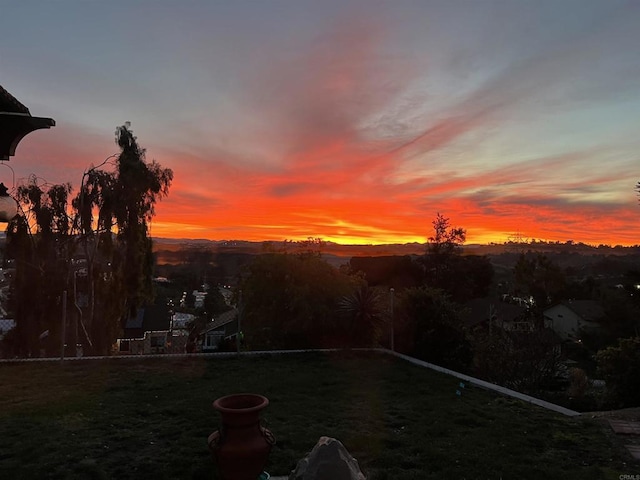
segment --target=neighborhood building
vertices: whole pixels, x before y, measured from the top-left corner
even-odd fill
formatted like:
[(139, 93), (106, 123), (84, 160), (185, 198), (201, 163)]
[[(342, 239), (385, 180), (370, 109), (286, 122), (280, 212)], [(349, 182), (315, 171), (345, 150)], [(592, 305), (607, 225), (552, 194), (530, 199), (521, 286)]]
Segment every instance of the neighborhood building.
[(185, 353), (188, 337), (188, 333), (184, 328), (172, 329), (172, 313), (168, 305), (151, 305), (137, 310), (136, 315), (129, 318), (125, 326), (123, 337), (117, 340), (114, 353), (121, 355), (161, 354), (170, 353)]
[(572, 300), (559, 303), (548, 308), (543, 313), (545, 327), (552, 329), (564, 341), (575, 341), (579, 340), (581, 331), (592, 331), (600, 328), (600, 323), (604, 317), (605, 313), (602, 307), (598, 302), (591, 300)]
[(12, 319), (0, 318), (0, 341), (3, 339), (6, 334), (16, 326), (15, 321)]
[(225, 341), (234, 341), (238, 331), (238, 314), (237, 309), (232, 309), (216, 316), (213, 320), (202, 327), (195, 336), (190, 329), (190, 324), (197, 318), (192, 314), (180, 312), (173, 313), (168, 305), (153, 305), (138, 309), (136, 315), (129, 318), (126, 324), (123, 337), (118, 339), (114, 347), (114, 353), (120, 355), (170, 354), (200, 352), (213, 352), (221, 349)]
[(234, 339), (238, 332), (238, 314), (237, 309), (233, 309), (219, 315), (211, 322), (204, 327), (201, 332), (201, 352), (210, 352), (219, 350), (222, 346), (225, 340), (229, 341)]

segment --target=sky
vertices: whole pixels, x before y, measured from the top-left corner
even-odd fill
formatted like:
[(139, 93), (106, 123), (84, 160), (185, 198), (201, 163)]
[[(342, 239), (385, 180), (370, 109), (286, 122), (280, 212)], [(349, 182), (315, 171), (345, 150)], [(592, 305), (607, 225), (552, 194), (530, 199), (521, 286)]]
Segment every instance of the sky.
[(515, 238), (621, 245), (640, 244), (640, 205), (635, 187), (640, 177), (640, 2), (611, 0), (470, 0), (324, 1), (77, 0), (0, 0), (0, 84), (30, 109), (32, 115), (55, 118), (55, 128), (33, 132), (21, 141), (7, 168), (0, 168), (0, 180), (14, 187), (33, 174), (46, 183), (71, 182), (77, 190), (84, 170), (117, 152), (114, 129), (128, 121), (148, 157), (173, 170), (174, 179), (168, 196), (158, 204), (150, 232), (154, 237), (261, 240), (297, 240), (316, 237), (345, 244), (425, 242), (432, 233), (432, 220), (440, 213), (467, 231), (467, 243), (503, 242)]

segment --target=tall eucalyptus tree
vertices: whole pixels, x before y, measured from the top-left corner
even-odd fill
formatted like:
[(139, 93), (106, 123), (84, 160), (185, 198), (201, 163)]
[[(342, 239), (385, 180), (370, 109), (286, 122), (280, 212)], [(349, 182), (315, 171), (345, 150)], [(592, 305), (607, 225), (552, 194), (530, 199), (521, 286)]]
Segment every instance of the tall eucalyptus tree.
[[(58, 334), (60, 322), (60, 301), (64, 291), (77, 292), (80, 283), (84, 286), (83, 301), (78, 301), (79, 295), (72, 296), (79, 315), (80, 337), (90, 353), (108, 354), (127, 317), (153, 296), (151, 278), (152, 260), (152, 244), (149, 235), (149, 223), (154, 215), (156, 202), (167, 195), (173, 176), (173, 172), (145, 159), (145, 150), (141, 148), (128, 123), (116, 129), (116, 141), (121, 153), (110, 157), (100, 165), (89, 168), (83, 175), (80, 190), (69, 206), (71, 184), (55, 185), (45, 189), (34, 175), (25, 185), (18, 186), (16, 197), (23, 212), (10, 222), (7, 231), (7, 257), (15, 259), (16, 269), (11, 301), (17, 324), (15, 335), (17, 355), (37, 356), (47, 333), (52, 338)], [(55, 354), (60, 343), (44, 342), (46, 353)]]
[(114, 169), (110, 171), (105, 169), (106, 162), (85, 172), (79, 193), (73, 202), (77, 215), (77, 223), (82, 247), (87, 261), (88, 293), (89, 299), (87, 322), (95, 344), (95, 350), (106, 353), (128, 316), (135, 315), (137, 308), (152, 298), (153, 292), (151, 280), (153, 262), (152, 253), (152, 242), (149, 236), (149, 224), (155, 213), (155, 205), (158, 200), (167, 195), (173, 178), (172, 170), (161, 167), (155, 160), (148, 163), (145, 159), (145, 149), (141, 148), (128, 123), (116, 129), (116, 142), (120, 148), (120, 153), (115, 156)]

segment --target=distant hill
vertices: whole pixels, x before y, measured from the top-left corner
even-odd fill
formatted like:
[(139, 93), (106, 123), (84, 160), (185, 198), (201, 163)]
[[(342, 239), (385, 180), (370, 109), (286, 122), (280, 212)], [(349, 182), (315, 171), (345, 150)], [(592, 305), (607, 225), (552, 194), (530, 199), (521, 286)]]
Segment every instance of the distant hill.
[[(472, 244), (463, 246), (463, 255), (487, 255), (494, 268), (497, 281), (507, 280), (511, 277), (513, 268), (522, 253), (529, 255), (543, 254), (563, 269), (568, 277), (578, 279), (592, 276), (607, 284), (616, 285), (623, 282), (628, 274), (638, 275), (640, 271), (640, 247), (589, 246), (584, 244), (535, 242), (524, 244), (515, 243), (482, 245)], [(300, 252), (302, 248), (297, 242), (255, 242), (239, 240), (214, 241), (201, 239), (177, 239), (155, 238), (153, 248), (159, 275), (171, 276), (170, 270), (176, 266), (198, 263), (211, 254), (209, 258), (215, 262), (215, 277), (226, 284), (233, 284), (242, 268), (253, 260), (254, 256), (269, 252)], [(328, 242), (320, 247), (320, 252), (324, 260), (336, 267), (351, 263), (357, 269), (357, 265), (366, 264), (375, 269), (392, 269), (399, 283), (408, 282), (400, 276), (411, 273), (409, 269), (399, 266), (407, 266), (405, 257), (424, 255), (428, 244), (352, 245), (342, 245)]]
[[(239, 253), (255, 255), (270, 251), (281, 252), (295, 252), (300, 247), (294, 242), (255, 242), (240, 240), (221, 240), (217, 241), (202, 239), (176, 239), (154, 238), (154, 250), (160, 263), (173, 257), (178, 253), (190, 249), (199, 249), (206, 248), (218, 253)], [(555, 243), (538, 242), (534, 243), (512, 243), (481, 245), (477, 244), (468, 244), (463, 247), (463, 255), (499, 255), (505, 253), (535, 252), (561, 254), (600, 255), (640, 255), (640, 246), (629, 247), (600, 245), (596, 246), (570, 242), (564, 243)], [(427, 248), (427, 243), (390, 244), (386, 245), (344, 245), (326, 241), (321, 248), (321, 253), (329, 257), (335, 257), (350, 258), (356, 256), (391, 256), (420, 255), (424, 254)]]
[[(175, 263), (176, 256), (190, 249), (209, 249), (217, 253), (251, 254), (255, 255), (267, 252), (294, 252), (300, 250), (296, 242), (254, 242), (239, 240), (227, 240), (217, 241), (198, 239), (177, 239), (153, 238), (153, 249), (160, 263)], [(350, 258), (356, 256), (422, 255), (426, 249), (426, 244), (413, 243), (409, 244), (369, 245), (342, 245), (331, 242), (327, 242), (321, 246), (321, 253), (329, 257)]]

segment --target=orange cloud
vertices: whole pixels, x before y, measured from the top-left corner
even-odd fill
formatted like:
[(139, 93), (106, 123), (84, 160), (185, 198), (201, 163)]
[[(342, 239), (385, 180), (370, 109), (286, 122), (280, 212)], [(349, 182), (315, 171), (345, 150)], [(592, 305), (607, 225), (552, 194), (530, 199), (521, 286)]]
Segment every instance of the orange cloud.
[[(293, 45), (288, 53), (273, 52), (245, 67), (252, 74), (238, 79), (225, 101), (225, 116), (179, 113), (145, 137), (133, 126), (149, 156), (175, 171), (170, 195), (158, 205), (152, 228), (153, 236), (259, 240), (305, 239), (312, 236), (344, 243), (388, 243), (425, 241), (431, 234), (431, 221), (438, 211), (466, 230), (468, 242), (504, 241), (517, 230), (529, 238), (617, 244), (640, 244), (639, 206), (633, 192), (635, 181), (632, 160), (627, 168), (602, 168), (602, 164), (618, 155), (615, 145), (567, 145), (550, 154), (542, 148), (545, 138), (521, 152), (498, 134), (514, 120), (513, 112), (526, 105), (533, 113), (542, 109), (536, 103), (565, 69), (577, 68), (570, 62), (587, 63), (588, 51), (566, 60), (561, 51), (544, 56), (523, 59), (521, 63), (507, 67), (457, 97), (456, 91), (436, 109), (427, 104), (430, 97), (411, 90), (420, 79), (413, 59), (392, 54), (386, 47), (384, 22), (356, 21), (351, 17), (308, 44)], [(15, 166), (18, 178), (34, 171), (51, 182), (72, 181), (77, 187), (83, 171), (115, 151), (112, 137), (59, 121), (60, 126), (27, 139), (19, 148)], [(620, 180), (629, 178), (628, 189)]]

